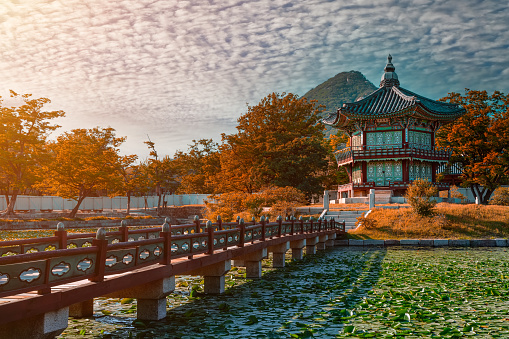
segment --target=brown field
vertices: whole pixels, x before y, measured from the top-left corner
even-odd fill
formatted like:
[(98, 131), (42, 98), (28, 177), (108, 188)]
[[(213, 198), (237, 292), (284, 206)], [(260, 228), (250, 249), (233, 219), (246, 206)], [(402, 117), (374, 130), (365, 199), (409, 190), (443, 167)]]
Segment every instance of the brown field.
[(441, 203), (437, 205), (435, 215), (430, 217), (421, 217), (413, 213), (411, 209), (374, 209), (366, 219), (362, 219), (362, 226), (356, 230), (348, 233), (355, 238), (370, 239), (428, 239), (432, 238), (455, 239), (509, 238), (509, 206), (478, 205), (472, 204), (464, 205)]

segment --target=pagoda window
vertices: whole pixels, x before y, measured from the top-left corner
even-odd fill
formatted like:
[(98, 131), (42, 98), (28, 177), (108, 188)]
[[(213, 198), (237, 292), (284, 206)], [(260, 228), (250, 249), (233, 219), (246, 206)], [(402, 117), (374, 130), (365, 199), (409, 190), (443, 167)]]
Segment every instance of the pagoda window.
[(355, 183), (361, 183), (362, 181), (362, 163), (359, 163), (354, 166), (352, 174), (352, 182)]
[(362, 145), (362, 134), (358, 134), (360, 135), (356, 135), (352, 136), (351, 141), (351, 146), (355, 149), (359, 149)]
[(369, 149), (376, 148), (389, 148), (393, 147), (396, 148), (400, 148), (402, 143), (402, 131), (384, 131), (382, 132), (378, 131), (376, 132), (368, 132), (366, 136), (367, 140), (366, 144)]
[(411, 148), (424, 149), (432, 149), (431, 140), (431, 135), (430, 133), (415, 131), (410, 131), (408, 132), (409, 140), (409, 145)]

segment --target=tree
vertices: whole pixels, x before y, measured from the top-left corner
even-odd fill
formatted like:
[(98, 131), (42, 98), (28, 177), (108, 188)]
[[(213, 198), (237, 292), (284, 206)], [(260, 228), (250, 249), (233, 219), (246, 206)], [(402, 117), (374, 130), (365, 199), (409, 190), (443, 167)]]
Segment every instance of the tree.
[(223, 143), (220, 147), (221, 171), (216, 177), (217, 190), (225, 192), (230, 191), (242, 191), (251, 193), (267, 186), (294, 187), (305, 193), (308, 197), (322, 191), (321, 179), (327, 167), (327, 150), (323, 143), (323, 126), (318, 123), (318, 113), (322, 111), (323, 107), (315, 107), (314, 102), (310, 102), (293, 94), (281, 94), (273, 93), (265, 97), (257, 106), (248, 106), (248, 112), (239, 118), (236, 134), (222, 136)]
[(48, 133), (61, 126), (49, 124), (49, 120), (66, 115), (63, 111), (43, 111), (43, 106), (51, 101), (47, 98), (32, 99), (30, 94), (19, 94), (11, 90), (10, 97), (15, 101), (22, 101), (23, 103), (16, 107), (4, 107), (0, 98), (0, 146), (0, 180), (7, 204), (6, 215), (13, 215), (17, 196), (20, 191), (35, 183), (37, 177), (35, 173), (37, 168), (44, 159), (44, 147)]
[(137, 155), (127, 155), (119, 158), (119, 166), (118, 170), (122, 178), (120, 186), (118, 188), (117, 193), (121, 194), (125, 194), (127, 198), (127, 206), (126, 213), (130, 215), (130, 203), (132, 194), (135, 192), (138, 186), (141, 174), (138, 166), (132, 164), (137, 160)]
[(114, 128), (101, 128), (97, 127), (92, 129), (75, 129), (59, 136), (56, 141), (48, 145), (52, 161), (42, 167), (45, 177), (40, 187), (44, 190), (64, 198), (77, 200), (77, 204), (68, 216), (74, 218), (83, 200), (92, 194), (95, 190), (106, 189), (117, 191), (121, 185), (122, 177), (119, 170), (122, 158), (118, 154), (118, 146), (125, 141), (125, 137), (115, 138)]
[(451, 147), (453, 151), (449, 164), (457, 163), (461, 164), (463, 171), (461, 177), (463, 181), (462, 186), (470, 188), (474, 196), (483, 204), (487, 204), (492, 194), (496, 188), (503, 184), (509, 183), (509, 96), (497, 91), (490, 95), (485, 91), (479, 91), (466, 89), (464, 97), (457, 93), (451, 93), (440, 100), (463, 105), (468, 111), (454, 123), (441, 128), (437, 135), (437, 145)]
[(155, 148), (155, 143), (149, 140), (144, 142), (150, 148), (150, 156), (147, 168), (149, 177), (155, 187), (158, 197), (157, 214), (159, 215), (161, 211), (161, 203), (164, 196), (168, 191), (173, 192), (177, 189), (178, 184), (175, 178), (175, 171), (172, 159), (166, 156), (161, 160), (159, 159), (158, 154)]
[(190, 145), (187, 153), (180, 151), (176, 152), (173, 159), (177, 173), (179, 182), (178, 193), (202, 193), (207, 194), (214, 193), (215, 187), (213, 179), (221, 169), (220, 160), (220, 156), (218, 146), (212, 139), (202, 139), (197, 141), (193, 139), (193, 144)]

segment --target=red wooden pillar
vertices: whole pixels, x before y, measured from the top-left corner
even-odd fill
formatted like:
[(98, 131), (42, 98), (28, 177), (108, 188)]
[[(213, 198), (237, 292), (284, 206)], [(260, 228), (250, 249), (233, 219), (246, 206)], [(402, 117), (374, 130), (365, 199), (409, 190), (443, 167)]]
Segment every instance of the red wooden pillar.
[(245, 224), (244, 219), (240, 219), (239, 224), (240, 235), (239, 236), (239, 247), (244, 247), (245, 237)]
[(411, 161), (406, 159), (402, 161), (403, 181), (404, 182), (409, 182), (409, 162)]
[(104, 281), (105, 268), (106, 264), (105, 263), (106, 259), (108, 242), (106, 239), (106, 232), (104, 228), (99, 228), (96, 234), (96, 239), (93, 240), (92, 246), (97, 246), (98, 250), (96, 259), (95, 276), (88, 280), (95, 282), (100, 282)]
[(210, 255), (214, 253), (214, 229), (213, 229), (211, 221), (207, 221), (206, 228), (207, 226), (208, 238), (208, 254), (210, 254)]
[(55, 236), (59, 237), (59, 249), (67, 249), (67, 233), (65, 229), (64, 224), (61, 222), (60, 221), (57, 225), (57, 229), (55, 232)]
[(164, 251), (163, 264), (168, 266), (171, 262), (171, 228), (169, 224), (165, 222), (162, 226), (162, 232), (160, 232), (160, 236), (164, 239)]

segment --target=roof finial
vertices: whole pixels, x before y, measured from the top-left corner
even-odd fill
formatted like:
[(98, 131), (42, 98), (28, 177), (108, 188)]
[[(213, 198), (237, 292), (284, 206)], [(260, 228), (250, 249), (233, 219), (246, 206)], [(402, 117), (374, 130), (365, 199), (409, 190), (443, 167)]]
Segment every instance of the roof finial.
[(399, 85), (399, 81), (396, 73), (395, 72), (395, 68), (393, 64), (392, 63), (392, 56), (390, 53), (387, 58), (387, 63), (384, 69), (384, 73), (381, 80), (380, 87), (390, 87), (394, 86), (398, 87)]
[(388, 58), (388, 61), (384, 69), (385, 72), (394, 72), (395, 70), (395, 68), (393, 64), (392, 63), (392, 58), (391, 54), (389, 54), (387, 60)]

